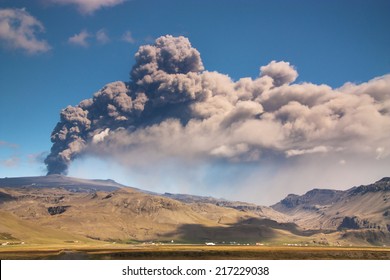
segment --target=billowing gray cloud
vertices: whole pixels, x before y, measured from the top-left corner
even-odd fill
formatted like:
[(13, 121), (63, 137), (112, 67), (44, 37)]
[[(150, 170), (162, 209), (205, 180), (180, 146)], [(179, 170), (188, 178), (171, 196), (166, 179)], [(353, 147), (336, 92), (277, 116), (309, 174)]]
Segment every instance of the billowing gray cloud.
[(390, 157), (390, 75), (382, 76), (361, 84), (348, 83), (339, 88), (309, 83), (293, 84), (299, 73), (288, 62), (272, 62), (260, 68), (259, 78), (243, 78), (235, 82), (222, 73), (205, 71), (198, 51), (192, 47), (187, 38), (166, 35), (157, 39), (153, 45), (141, 46), (135, 56), (136, 61), (130, 73), (130, 81), (107, 84), (90, 99), (85, 100), (74, 106), (69, 106), (61, 112), (60, 119), (51, 136), (53, 144), (50, 155), (45, 160), (49, 173), (65, 173), (72, 160), (86, 154), (113, 158), (125, 166), (134, 166), (173, 158), (185, 161), (259, 162), (265, 157), (290, 158), (328, 154), (363, 154), (374, 159), (381, 159)]
[(272, 78), (273, 79), (273, 83), (276, 87), (294, 82), (298, 76), (298, 74), (296, 70), (291, 66), (289, 62), (279, 61), (281, 62), (271, 61), (269, 64), (260, 68), (261, 72), (261, 76), (268, 76)]
[(45, 29), (42, 23), (31, 15), (24, 9), (0, 9), (0, 42), (4, 43), (7, 47), (14, 49), (20, 49), (32, 54), (40, 53), (49, 51), (51, 48), (49, 44), (44, 40), (38, 38), (36, 34), (43, 33)]

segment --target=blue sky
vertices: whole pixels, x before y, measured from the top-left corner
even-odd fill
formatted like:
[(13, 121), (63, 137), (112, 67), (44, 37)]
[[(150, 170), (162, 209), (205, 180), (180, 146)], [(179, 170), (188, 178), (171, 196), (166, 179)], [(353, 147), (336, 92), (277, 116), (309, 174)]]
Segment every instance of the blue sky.
[[(44, 30), (35, 34), (37, 42), (44, 42), (40, 50), (18, 45), (0, 29), (0, 177), (39, 175), (45, 174), (45, 166), (42, 161), (51, 148), (50, 135), (58, 120), (60, 110), (69, 105), (75, 105), (84, 99), (89, 98), (105, 84), (117, 80), (128, 81), (135, 54), (141, 45), (153, 43), (155, 39), (163, 35), (186, 36), (200, 53), (205, 69), (229, 75), (235, 81), (243, 77), (258, 78), (260, 66), (267, 65), (271, 60), (291, 62), (299, 73), (296, 83), (309, 82), (316, 84), (326, 84), (334, 88), (340, 87), (346, 82), (360, 83), (390, 73), (390, 1), (286, 1), (279, 0), (273, 1), (228, 0), (213, 1), (193, 0), (138, 0), (120, 1), (114, 6), (104, 6), (107, 1), (101, 0), (101, 6), (91, 7), (82, 4), (88, 1), (46, 0), (29, 1), (15, 0), (0, 0), (0, 10), (10, 10), (21, 9), (40, 23)], [(91, 177), (110, 176), (89, 168), (87, 173), (82, 166), (96, 164), (96, 170), (108, 169), (104, 163), (97, 163), (91, 159), (85, 159), (88, 163), (76, 162), (71, 169), (71, 175)], [(218, 185), (213, 172), (201, 173), (199, 182)], [(122, 171), (116, 178), (130, 184), (142, 184), (146, 181), (128, 178)], [(178, 191), (171, 182), (167, 180), (164, 188), (174, 191)], [(220, 165), (215, 173), (232, 174)], [(334, 180), (334, 184), (346, 184), (353, 181)], [(209, 191), (215, 195), (223, 195), (224, 191)], [(87, 34), (86, 41), (76, 35)], [(251, 167), (240, 167), (241, 171), (254, 169)], [(378, 175), (373, 173), (367, 181)], [(0, 24), (4, 24), (4, 16), (0, 20)], [(150, 186), (158, 184), (147, 181)], [(207, 169), (206, 165), (199, 169)]]

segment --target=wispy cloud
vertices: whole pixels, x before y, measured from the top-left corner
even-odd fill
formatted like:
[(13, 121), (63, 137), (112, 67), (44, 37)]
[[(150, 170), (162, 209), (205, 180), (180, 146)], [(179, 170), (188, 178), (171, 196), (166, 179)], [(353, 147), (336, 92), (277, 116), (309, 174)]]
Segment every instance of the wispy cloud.
[(0, 9), (0, 41), (7, 47), (13, 49), (20, 49), (32, 54), (47, 52), (51, 49), (50, 45), (44, 40), (37, 38), (37, 33), (43, 33), (45, 29), (42, 23), (34, 17), (29, 14), (25, 9)]
[(20, 158), (16, 156), (11, 156), (13, 157), (10, 157), (4, 160), (0, 160), (0, 165), (3, 166), (10, 168), (11, 167), (15, 167), (19, 165), (20, 163)]
[(132, 31), (126, 31), (122, 36), (122, 40), (129, 43), (134, 44), (136, 41), (133, 36), (131, 32)]
[(108, 43), (110, 40), (110, 38), (109, 37), (106, 29), (100, 29), (100, 30), (96, 32), (96, 39), (99, 43), (104, 44)]
[(48, 154), (46, 151), (44, 152), (42, 152), (30, 154), (27, 155), (27, 159), (29, 164), (35, 164), (39, 163), (39, 164), (43, 163), (45, 158)]
[(55, 4), (66, 5), (72, 5), (76, 6), (79, 11), (84, 14), (90, 14), (102, 8), (108, 7), (112, 7), (123, 3), (127, 1), (128, 0), (46, 0), (48, 1)]
[(15, 149), (19, 148), (19, 145), (12, 143), (0, 140), (0, 147), (6, 147), (8, 148)]
[(4, 149), (5, 151), (6, 149), (6, 155), (10, 150), (10, 155), (9, 155), (4, 158), (0, 158), (0, 166), (8, 167), (13, 167), (18, 166), (20, 162), (20, 157), (16, 154), (18, 154), (19, 145), (12, 143), (0, 140), (0, 150)]
[(87, 48), (88, 47), (93, 43), (106, 44), (110, 42), (111, 40), (106, 29), (102, 28), (95, 33), (90, 32), (85, 29), (76, 34), (75, 34), (68, 39), (68, 43), (72, 44), (73, 45), (79, 46)]
[(71, 44), (80, 46), (84, 47), (88, 47), (89, 46), (88, 39), (89, 38), (93, 36), (88, 32), (86, 30), (82, 30), (81, 32), (72, 36), (68, 39), (68, 42)]

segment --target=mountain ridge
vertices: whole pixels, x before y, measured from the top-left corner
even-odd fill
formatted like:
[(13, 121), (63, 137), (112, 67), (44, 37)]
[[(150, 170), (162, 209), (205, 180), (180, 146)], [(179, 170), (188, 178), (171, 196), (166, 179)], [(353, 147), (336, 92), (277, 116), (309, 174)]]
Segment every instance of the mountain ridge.
[(317, 189), (311, 190), (302, 195), (290, 195), (270, 207), (275, 210), (281, 212), (290, 217), (290, 219), (303, 228), (338, 230), (359, 229), (375, 229), (390, 233), (390, 177), (385, 177), (372, 184), (356, 186), (344, 191), (324, 189), (326, 190)]

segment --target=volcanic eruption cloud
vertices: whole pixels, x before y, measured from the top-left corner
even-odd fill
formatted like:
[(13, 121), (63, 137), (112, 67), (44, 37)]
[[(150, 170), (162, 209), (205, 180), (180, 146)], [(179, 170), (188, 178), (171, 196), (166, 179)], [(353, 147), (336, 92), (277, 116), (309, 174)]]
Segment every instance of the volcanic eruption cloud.
[(339, 88), (305, 82), (294, 83), (299, 73), (290, 63), (282, 61), (272, 61), (267, 65), (261, 67), (258, 79), (244, 78), (234, 81), (225, 74), (205, 70), (199, 53), (186, 38), (167, 35), (157, 39), (154, 44), (141, 46), (135, 56), (135, 64), (132, 68), (129, 82), (117, 81), (106, 85), (89, 99), (81, 101), (78, 105), (65, 107), (60, 114), (60, 120), (52, 132), (51, 139), (53, 146), (45, 161), (49, 174), (66, 173), (71, 162), (82, 155), (91, 155), (103, 158), (113, 158), (122, 164), (135, 165), (143, 161), (150, 163), (172, 158), (184, 161), (219, 162), (238, 164), (250, 162), (260, 164), (265, 159), (277, 158), (286, 160), (311, 155), (340, 155), (340, 159), (349, 155), (361, 155), (378, 160), (390, 158), (390, 75), (385, 75), (360, 84), (347, 83)]

